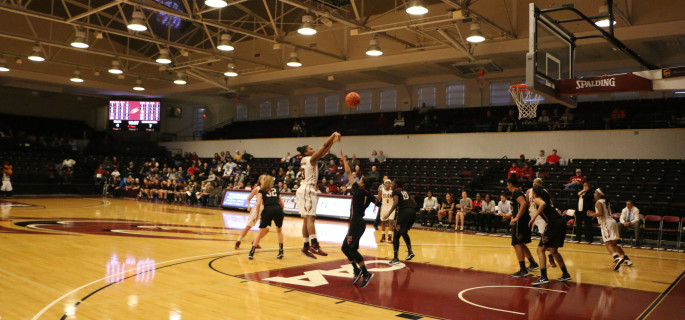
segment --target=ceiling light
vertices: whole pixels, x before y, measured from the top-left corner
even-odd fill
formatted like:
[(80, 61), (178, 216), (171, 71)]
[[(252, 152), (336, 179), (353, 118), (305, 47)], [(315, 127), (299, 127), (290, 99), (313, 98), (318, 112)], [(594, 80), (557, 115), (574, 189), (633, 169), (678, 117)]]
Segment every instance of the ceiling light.
[(217, 45), (217, 49), (223, 51), (232, 51), (234, 50), (234, 46), (232, 44), (231, 39), (231, 35), (226, 33), (221, 35), (219, 44)]
[(314, 18), (310, 15), (305, 15), (303, 16), (302, 17), (302, 24), (300, 28), (298, 29), (298, 33), (304, 35), (313, 35), (317, 33), (317, 32), (313, 27), (312, 23)]
[(140, 91), (144, 91), (145, 89), (142, 85), (142, 80), (138, 79), (137, 79), (135, 83), (137, 84), (133, 87), (133, 90)]
[(233, 63), (228, 63), (227, 70), (224, 74), (225, 76), (230, 77), (234, 77), (238, 76), (238, 74)]
[(6, 63), (6, 60), (4, 59), (0, 59), (0, 72), (8, 72), (11, 70), (7, 67)]
[(416, 0), (411, 2), (405, 11), (409, 14), (414, 15), (422, 15), (427, 14), (428, 10), (424, 4), (420, 1)]
[(371, 39), (369, 43), (369, 46), (366, 52), (367, 55), (372, 56), (379, 56), (383, 54), (382, 50), (381, 49), (378, 44), (378, 41), (375, 39)]
[(293, 51), (290, 55), (290, 57), (287, 62), (287, 66), (294, 67), (298, 67), (302, 66), (302, 64), (298, 57), (298, 56), (297, 52)]
[(114, 60), (113, 62), (112, 60), (112, 65), (108, 72), (112, 74), (122, 74), (123, 72), (124, 71), (120, 68), (120, 64), (119, 61)]
[(80, 75), (80, 71), (78, 69), (74, 71), (74, 75), (70, 78), (70, 81), (80, 83), (84, 82)]
[(156, 60), (157, 63), (164, 64), (169, 64), (172, 62), (169, 57), (169, 51), (166, 49), (160, 49), (158, 58)]
[[(603, 16), (605, 17), (595, 22), (596, 26), (605, 28), (610, 26), (609, 17), (609, 9), (607, 5), (604, 5), (599, 7), (599, 16)], [(613, 25), (615, 25), (617, 21), (613, 20)]]
[(227, 6), (228, 5), (226, 1), (222, 0), (205, 0), (205, 5), (215, 8), (222, 8)]
[(469, 36), (465, 39), (469, 42), (474, 43), (479, 43), (485, 41), (485, 38), (482, 34), (480, 29), (480, 25), (477, 23), (472, 23), (470, 27), (471, 30)]
[(32, 53), (28, 57), (29, 60), (39, 62), (44, 61), (45, 59), (42, 55), (41, 50), (39, 46), (34, 46), (32, 50)]
[(177, 73), (177, 79), (175, 80), (174, 81), (175, 84), (180, 85), (184, 85), (188, 82), (184, 79), (184, 77), (182, 73)]
[(132, 18), (127, 26), (128, 29), (135, 31), (145, 31), (148, 29), (145, 25), (145, 17), (142, 11), (133, 11), (132, 16)]
[(78, 48), (84, 49), (89, 47), (89, 46), (86, 42), (86, 33), (82, 31), (77, 31), (75, 34), (75, 38), (73, 42), (72, 41), (71, 46)]

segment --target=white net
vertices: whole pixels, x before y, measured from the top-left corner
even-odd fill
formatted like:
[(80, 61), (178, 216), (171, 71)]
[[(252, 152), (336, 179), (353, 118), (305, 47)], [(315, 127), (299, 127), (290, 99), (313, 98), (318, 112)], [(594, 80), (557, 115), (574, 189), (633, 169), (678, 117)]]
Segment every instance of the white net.
[(516, 103), (519, 111), (519, 119), (526, 118), (536, 118), (537, 110), (541, 98), (538, 94), (527, 89), (525, 84), (521, 84), (517, 85), (512, 85), (509, 90), (512, 97)]

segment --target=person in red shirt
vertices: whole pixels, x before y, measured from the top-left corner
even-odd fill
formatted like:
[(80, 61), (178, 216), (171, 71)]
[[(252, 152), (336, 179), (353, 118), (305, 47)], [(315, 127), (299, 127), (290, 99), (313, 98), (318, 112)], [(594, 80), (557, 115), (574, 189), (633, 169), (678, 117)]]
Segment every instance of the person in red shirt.
[(520, 168), (518, 167), (516, 162), (513, 162), (511, 167), (509, 168), (507, 177), (510, 178), (513, 176), (518, 178), (520, 175)]
[(105, 168), (104, 170), (103, 165), (99, 165), (98, 169), (95, 170), (94, 174), (95, 184), (100, 184), (109, 174), (109, 173)]
[(581, 169), (576, 169), (576, 175), (570, 178), (569, 183), (565, 184), (564, 187), (565, 190), (573, 190), (580, 189), (580, 188), (585, 182), (585, 177), (582, 176), (582, 172)]
[(194, 163), (192, 166), (191, 166), (187, 169), (187, 173), (192, 176), (196, 175), (200, 170), (197, 168), (196, 167)]
[(522, 179), (531, 179), (533, 176), (533, 171), (527, 163), (525, 164), (524, 164), (523, 168), (520, 169), (519, 173), (519, 177)]
[(546, 163), (549, 165), (558, 165), (560, 160), (560, 158), (557, 154), (557, 150), (553, 148), (552, 153), (552, 154), (547, 157)]

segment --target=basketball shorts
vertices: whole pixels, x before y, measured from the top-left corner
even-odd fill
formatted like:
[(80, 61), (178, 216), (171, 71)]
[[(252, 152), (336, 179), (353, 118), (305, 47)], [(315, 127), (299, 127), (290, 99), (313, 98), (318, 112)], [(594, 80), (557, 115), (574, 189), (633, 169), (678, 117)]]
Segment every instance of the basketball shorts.
[(526, 244), (531, 242), (531, 230), (528, 225), (530, 218), (526, 219), (522, 218), (513, 225), (512, 226), (512, 246), (515, 245)]
[(391, 209), (392, 205), (390, 204), (383, 204), (380, 209), (381, 209), (380, 219), (384, 222), (390, 220), (394, 220), (395, 218), (395, 213), (394, 209), (391, 213)]
[(251, 227), (255, 226), (260, 219), (260, 216), (264, 209), (264, 206), (260, 206), (260, 212), (257, 211), (256, 206), (253, 206), (248, 217), (246, 225), (250, 227)]
[(560, 220), (548, 224), (546, 229), (541, 238), (540, 242), (538, 246), (544, 246), (548, 248), (558, 248), (563, 247), (564, 242), (566, 235), (567, 227), (565, 223), (562, 219), (558, 219)]
[(12, 186), (11, 181), (2, 181), (2, 186), (0, 187), (0, 191), (7, 192), (9, 192), (13, 191), (13, 190)]
[(272, 222), (274, 223), (276, 227), (281, 228), (283, 224), (284, 214), (282, 208), (278, 205), (270, 205), (265, 207), (261, 214), (261, 219), (260, 223), (259, 228), (266, 228), (270, 227)]
[(535, 220), (534, 223), (535, 227), (536, 225), (538, 229), (538, 231), (540, 234), (544, 234), (546, 229), (547, 223), (543, 218), (538, 215)]
[(398, 214), (397, 221), (397, 227), (408, 232), (412, 227), (416, 219), (416, 211), (412, 208), (402, 208), (404, 209), (400, 209)]
[(299, 212), (302, 217), (309, 216), (316, 216), (316, 210), (318, 203), (318, 197), (315, 186), (305, 186), (298, 189), (296, 193), (296, 202)]
[(604, 242), (611, 241), (619, 240), (620, 238), (619, 234), (618, 225), (614, 219), (606, 219), (600, 226), (602, 237)]
[(359, 248), (359, 244), (362, 237), (366, 229), (366, 222), (362, 219), (355, 219), (350, 222), (348, 232), (344, 241), (348, 244), (349, 248), (355, 250)]

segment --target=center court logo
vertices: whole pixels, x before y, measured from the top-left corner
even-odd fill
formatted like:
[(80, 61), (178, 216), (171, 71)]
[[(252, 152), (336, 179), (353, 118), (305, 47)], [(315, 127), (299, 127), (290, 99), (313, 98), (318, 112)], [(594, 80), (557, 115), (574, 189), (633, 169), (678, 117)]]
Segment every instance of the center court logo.
[[(289, 277), (273, 277), (262, 279), (267, 281), (307, 287), (317, 287), (330, 284), (326, 278), (327, 277), (336, 277), (353, 279), (354, 275), (352, 265), (346, 264), (338, 268), (326, 270), (314, 270), (306, 271), (301, 275)], [(404, 268), (407, 266), (402, 263), (395, 265), (389, 265), (389, 260), (372, 260), (370, 261), (366, 261), (366, 266), (379, 265), (374, 268), (369, 268), (369, 272), (393, 272)]]

